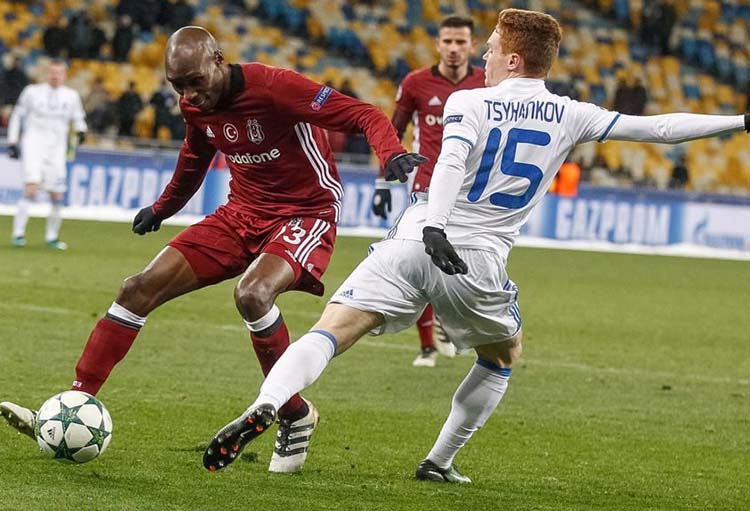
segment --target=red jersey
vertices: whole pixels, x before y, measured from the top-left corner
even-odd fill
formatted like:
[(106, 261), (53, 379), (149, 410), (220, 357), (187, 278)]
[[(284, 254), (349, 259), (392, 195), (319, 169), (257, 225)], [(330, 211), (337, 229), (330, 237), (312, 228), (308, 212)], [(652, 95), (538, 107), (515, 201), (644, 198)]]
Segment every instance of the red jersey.
[(420, 165), (417, 169), (412, 191), (422, 190), (428, 186), (433, 170), (441, 150), (443, 129), (443, 113), (444, 105), (451, 93), (460, 90), (484, 87), (485, 74), (482, 68), (469, 66), (467, 75), (458, 83), (454, 83), (440, 73), (437, 65), (414, 71), (408, 74), (399, 86), (396, 98), (396, 106), (392, 121), (401, 139), (410, 120), (413, 124), (414, 141), (412, 150), (429, 158), (428, 162)]
[(173, 177), (153, 207), (158, 216), (165, 218), (177, 213), (199, 188), (216, 150), (223, 152), (231, 175), (228, 206), (250, 216), (263, 219), (286, 217), (320, 217), (334, 222), (338, 220), (343, 192), (331, 149), (322, 128), (346, 132), (364, 132), (383, 166), (394, 153), (405, 152), (391, 124), (383, 113), (375, 107), (352, 98), (311, 80), (294, 71), (255, 63), (231, 65), (230, 94), (211, 112), (202, 111), (181, 99), (180, 106), (186, 125), (186, 134)]

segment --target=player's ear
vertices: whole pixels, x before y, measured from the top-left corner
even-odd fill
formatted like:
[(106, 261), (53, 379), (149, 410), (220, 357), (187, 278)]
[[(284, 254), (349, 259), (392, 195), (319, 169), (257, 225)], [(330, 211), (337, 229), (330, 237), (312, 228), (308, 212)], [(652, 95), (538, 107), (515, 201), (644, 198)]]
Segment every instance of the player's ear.
[(222, 51), (218, 49), (214, 51), (214, 56), (215, 62), (218, 66), (219, 65), (223, 64), (224, 60), (224, 56)]
[(517, 53), (512, 53), (507, 57), (509, 57), (508, 62), (508, 67), (507, 65), (509, 71), (522, 72), (523, 64), (523, 58)]

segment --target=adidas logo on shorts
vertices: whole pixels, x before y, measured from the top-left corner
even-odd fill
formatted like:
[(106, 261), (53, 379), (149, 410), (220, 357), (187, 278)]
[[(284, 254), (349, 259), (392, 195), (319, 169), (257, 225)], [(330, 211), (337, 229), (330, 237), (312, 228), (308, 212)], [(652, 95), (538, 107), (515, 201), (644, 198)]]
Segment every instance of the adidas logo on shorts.
[(347, 289), (340, 293), (340, 296), (347, 298), (352, 299), (354, 298), (353, 293), (354, 295), (353, 289)]

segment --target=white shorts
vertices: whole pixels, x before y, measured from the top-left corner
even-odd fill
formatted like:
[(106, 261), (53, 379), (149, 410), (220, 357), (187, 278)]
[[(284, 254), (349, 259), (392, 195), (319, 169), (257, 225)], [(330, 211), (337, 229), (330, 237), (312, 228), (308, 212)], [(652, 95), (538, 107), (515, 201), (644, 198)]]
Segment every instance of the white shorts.
[(401, 331), (415, 323), (428, 303), (432, 305), (448, 336), (460, 350), (507, 340), (516, 335), (521, 327), (521, 317), (517, 303), (518, 289), (507, 275), (504, 261), (499, 254), (483, 250), (457, 248), (458, 253), (468, 266), (469, 274), (448, 276), (432, 263), (421, 242), (411, 240), (391, 239), (374, 244), (369, 255), (350, 275), (333, 295), (329, 302), (343, 304), (360, 310), (381, 313), (385, 319), (385, 324), (372, 333), (376, 335)]
[(64, 193), (67, 188), (66, 182), (67, 174), (65, 149), (55, 146), (44, 147), (29, 143), (23, 143), (21, 150), (22, 169), (24, 184), (37, 184), (44, 190), (49, 192)]

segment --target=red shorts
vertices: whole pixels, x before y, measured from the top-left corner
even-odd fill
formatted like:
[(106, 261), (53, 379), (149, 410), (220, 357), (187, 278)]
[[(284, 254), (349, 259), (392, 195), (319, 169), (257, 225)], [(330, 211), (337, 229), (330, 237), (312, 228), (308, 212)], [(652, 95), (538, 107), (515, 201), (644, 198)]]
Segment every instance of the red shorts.
[(325, 290), (320, 278), (327, 268), (332, 253), (336, 235), (336, 225), (324, 219), (312, 217), (285, 218), (269, 220), (256, 218), (222, 206), (212, 214), (178, 234), (169, 244), (183, 254), (202, 284), (211, 285), (240, 275), (262, 253), (274, 254), (286, 260), (294, 271), (295, 279), (290, 288), (321, 296)]

